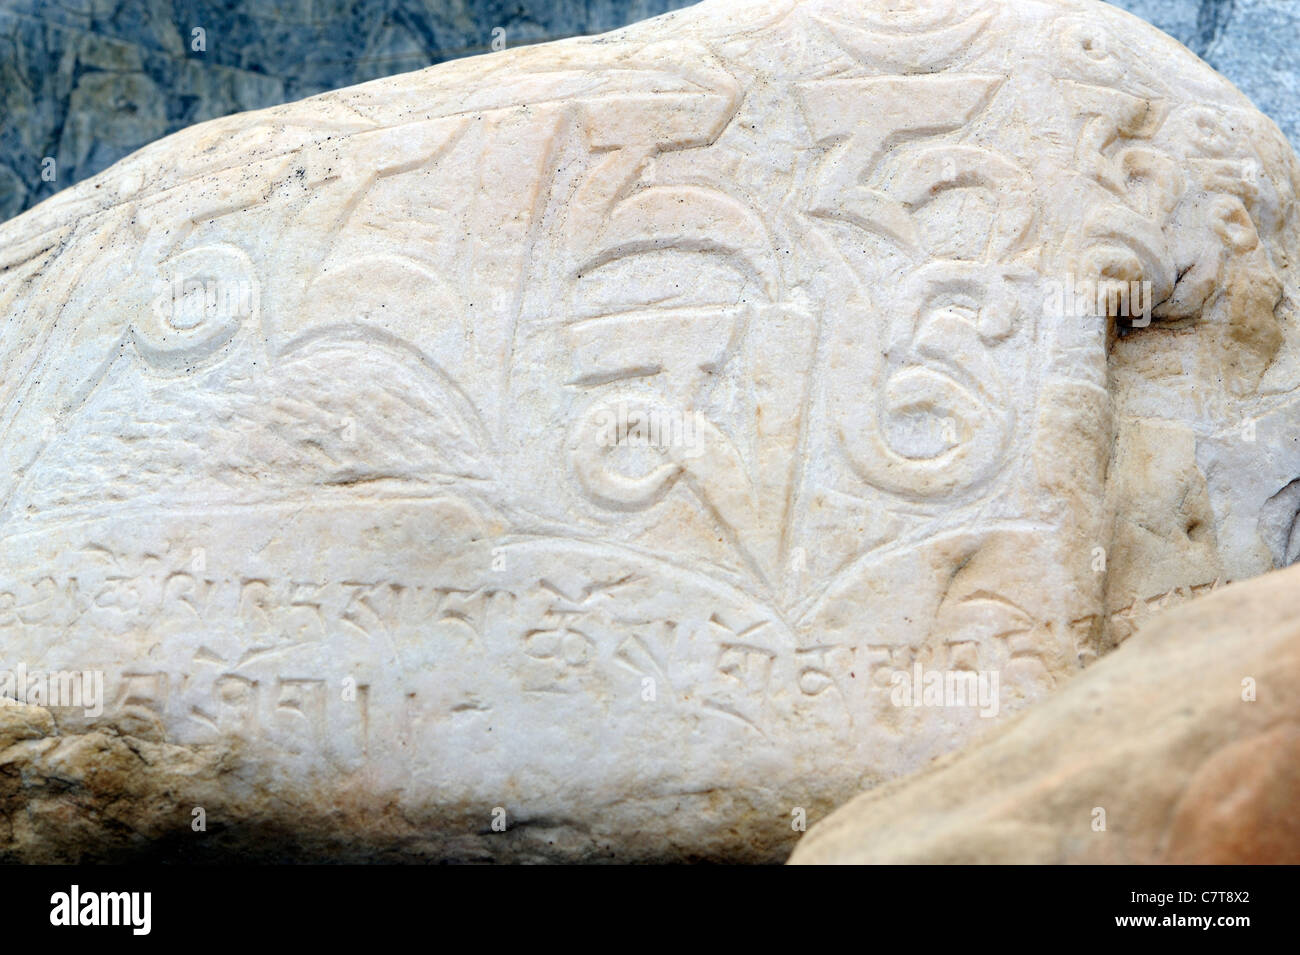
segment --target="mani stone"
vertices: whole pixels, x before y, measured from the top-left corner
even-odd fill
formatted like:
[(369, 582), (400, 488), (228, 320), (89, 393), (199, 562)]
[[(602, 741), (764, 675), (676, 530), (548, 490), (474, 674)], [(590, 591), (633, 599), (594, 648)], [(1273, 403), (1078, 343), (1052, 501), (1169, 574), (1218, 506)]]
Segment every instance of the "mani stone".
[[(1296, 264), (1300, 165), (1274, 123), (1172, 39), (1099, 2), (712, 1), (611, 34), (477, 57), (191, 128), (154, 144), (0, 227), (0, 671), (103, 679), (102, 711), (16, 688), (0, 714), (0, 857), (32, 861), (131, 857), (349, 859), (779, 861), (810, 823), (858, 792), (915, 771), (1057, 689), (1167, 606), (1291, 562), (1300, 552), (1300, 375)], [(997, 693), (982, 705), (896, 706), (900, 678), (975, 672)]]
[(1300, 864), (1300, 566), (1236, 585), (1166, 614), (1054, 696), (959, 753), (942, 758), (916, 776), (861, 795), (808, 832), (793, 854), (792, 863), (873, 863)]

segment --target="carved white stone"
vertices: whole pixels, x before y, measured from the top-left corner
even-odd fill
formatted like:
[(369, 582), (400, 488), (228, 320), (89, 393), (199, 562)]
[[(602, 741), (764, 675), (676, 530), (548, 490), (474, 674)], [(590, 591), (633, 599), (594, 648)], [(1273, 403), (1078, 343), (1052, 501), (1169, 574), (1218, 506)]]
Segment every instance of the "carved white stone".
[[(996, 673), (999, 718), (1044, 695), (1164, 605), (1296, 559), (1300, 468), (1295, 257), (1300, 166), (1277, 128), (1191, 53), (1136, 19), (1092, 1), (714, 0), (613, 34), (491, 54), (199, 126), (168, 138), (0, 227), (0, 668), (104, 671), (106, 711), (33, 713), (0, 756), (37, 780), (56, 775), (108, 819), (129, 811), (121, 787), (157, 800), (131, 824), (154, 835), (188, 827), (199, 798), (234, 852), (264, 849), (255, 819), (322, 851), (466, 858), (781, 858), (809, 820), (867, 786), (914, 770), (982, 729), (977, 708), (894, 706), (894, 676), (922, 669)], [(113, 832), (62, 838), (33, 811), (3, 852), (71, 856)], [(69, 796), (30, 783), (15, 799), (56, 807)], [(88, 769), (108, 751), (122, 755), (116, 775)]]

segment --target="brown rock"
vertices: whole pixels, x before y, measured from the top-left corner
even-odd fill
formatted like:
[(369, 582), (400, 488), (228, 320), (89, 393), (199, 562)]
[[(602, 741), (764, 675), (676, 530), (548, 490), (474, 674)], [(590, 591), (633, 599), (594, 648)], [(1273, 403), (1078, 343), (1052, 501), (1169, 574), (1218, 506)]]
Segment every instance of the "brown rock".
[(1300, 565), (1224, 589), (1159, 615), (1123, 646), (1063, 687), (1059, 693), (961, 751), (939, 759), (921, 773), (860, 795), (809, 831), (789, 860), (793, 863), (1098, 863), (1271, 864), (1300, 862)]

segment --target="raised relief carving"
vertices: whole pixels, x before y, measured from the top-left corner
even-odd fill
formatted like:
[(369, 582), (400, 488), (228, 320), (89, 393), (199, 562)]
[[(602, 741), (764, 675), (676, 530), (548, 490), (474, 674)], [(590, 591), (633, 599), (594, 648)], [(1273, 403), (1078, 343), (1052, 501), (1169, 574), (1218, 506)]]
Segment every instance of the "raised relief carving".
[[(103, 717), (55, 714), (64, 733), (113, 732), (184, 750), (237, 819), (252, 791), (275, 791), (306, 820), (321, 805), (399, 851), (438, 857), (565, 857), (691, 844), (705, 857), (780, 858), (791, 841), (787, 802), (823, 810), (863, 786), (904, 774), (1049, 692), (1166, 607), (1291, 558), (1299, 451), (1277, 439), (1300, 415), (1290, 351), (1296, 164), (1277, 132), (1191, 57), (1091, 4), (1031, 13), (1018, 2), (748, 1), (740, 14), (719, 0), (610, 37), (504, 52), (195, 128), (114, 168), (53, 204), (0, 226), (0, 647), (32, 667), (101, 669), (107, 685)], [(899, 706), (898, 680), (931, 670), (999, 674), (997, 706)], [(1152, 323), (1047, 308), (1053, 289), (1073, 282), (1148, 284)], [(494, 844), (483, 822), (496, 805), (524, 824)], [(1238, 440), (1244, 421), (1260, 421), (1262, 441)]]

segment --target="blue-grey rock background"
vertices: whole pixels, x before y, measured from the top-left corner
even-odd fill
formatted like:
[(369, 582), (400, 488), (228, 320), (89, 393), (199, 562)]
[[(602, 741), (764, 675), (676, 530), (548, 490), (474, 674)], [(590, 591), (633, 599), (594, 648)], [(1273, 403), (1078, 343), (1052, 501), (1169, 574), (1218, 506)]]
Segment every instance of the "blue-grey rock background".
[[(191, 124), (234, 112), (267, 107), (351, 84), (489, 50), (494, 28), (503, 28), (509, 46), (611, 30), (643, 18), (689, 5), (690, 0), (0, 0), (0, 221), (12, 217), (60, 189), (96, 173), (141, 146)], [(1300, 146), (1300, 0), (1116, 0), (1118, 4), (1176, 37), (1234, 82)], [(195, 27), (204, 29), (206, 50), (192, 49)]]

